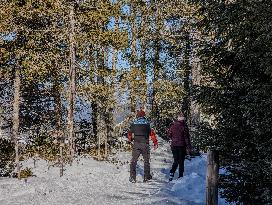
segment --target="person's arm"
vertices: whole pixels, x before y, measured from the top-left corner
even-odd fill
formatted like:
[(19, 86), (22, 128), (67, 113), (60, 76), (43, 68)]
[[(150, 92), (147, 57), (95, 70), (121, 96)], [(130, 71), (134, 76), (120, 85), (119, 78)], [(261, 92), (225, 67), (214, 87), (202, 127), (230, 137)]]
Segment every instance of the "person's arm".
[(128, 141), (131, 142), (133, 141), (133, 137), (134, 127), (132, 123), (130, 126), (130, 128), (128, 132)]
[(158, 140), (157, 140), (155, 131), (152, 129), (151, 130), (150, 135), (152, 142), (153, 140), (154, 149), (157, 149), (158, 145)]
[(169, 128), (167, 130), (167, 138), (170, 140), (172, 140), (172, 123)]
[(131, 142), (132, 142), (133, 138), (132, 133), (129, 129), (128, 134), (128, 141)]

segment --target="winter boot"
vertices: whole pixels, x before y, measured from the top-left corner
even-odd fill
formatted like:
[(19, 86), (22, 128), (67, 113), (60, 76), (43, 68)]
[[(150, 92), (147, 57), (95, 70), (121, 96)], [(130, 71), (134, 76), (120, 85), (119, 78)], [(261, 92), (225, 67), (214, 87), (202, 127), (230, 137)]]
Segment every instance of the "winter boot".
[(146, 177), (144, 177), (144, 181), (142, 182), (146, 182), (152, 179), (152, 176), (150, 175)]
[(132, 183), (136, 183), (136, 179), (135, 179), (131, 177), (130, 176), (129, 181)]
[(180, 174), (178, 178), (182, 178), (183, 176), (183, 174)]
[(174, 177), (174, 173), (170, 173), (169, 180), (170, 181), (172, 181)]

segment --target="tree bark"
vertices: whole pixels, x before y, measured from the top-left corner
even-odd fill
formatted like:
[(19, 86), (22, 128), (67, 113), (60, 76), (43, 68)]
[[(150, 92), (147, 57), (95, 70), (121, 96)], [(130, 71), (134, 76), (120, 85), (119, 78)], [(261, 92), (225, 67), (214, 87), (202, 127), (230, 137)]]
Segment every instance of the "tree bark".
[[(59, 143), (59, 149), (60, 157), (59, 161), (60, 165), (60, 177), (64, 176), (63, 175), (64, 169), (64, 164), (63, 166), (64, 161), (63, 156), (64, 138), (63, 134), (61, 130), (62, 113), (61, 102), (60, 83), (60, 78), (58, 72), (55, 72), (53, 75), (53, 89), (55, 104), (55, 124), (56, 122), (55, 128), (57, 135), (57, 139)], [(56, 63), (56, 68), (58, 67)]]
[(92, 112), (92, 129), (95, 140), (96, 141), (97, 141), (98, 129), (98, 106), (96, 102), (94, 100), (91, 104)]
[[(106, 129), (106, 132), (102, 132), (105, 134), (105, 139), (104, 143), (105, 149), (104, 158), (107, 159), (108, 151), (108, 143), (109, 133), (109, 129), (108, 125), (110, 124), (106, 124), (106, 122), (110, 123), (108, 121), (108, 117), (109, 113), (105, 113), (106, 116), (103, 117), (103, 128)], [(106, 112), (108, 112), (107, 110)]]
[(148, 35), (146, 31), (147, 26), (148, 27), (145, 14), (144, 15), (144, 11), (142, 8), (141, 13), (141, 33), (142, 31), (141, 38), (141, 67), (142, 73), (141, 71), (142, 77), (141, 75), (142, 80), (145, 84), (144, 88), (144, 92), (141, 97), (141, 101), (142, 107), (144, 107), (145, 108), (148, 101), (147, 84), (147, 77), (146, 60), (146, 50), (147, 48), (146, 43), (147, 45), (146, 39), (146, 35)]
[[(198, 128), (197, 127), (199, 126), (200, 122), (200, 106), (197, 102), (196, 100), (192, 100), (191, 103), (191, 123), (192, 127)], [(195, 56), (194, 55), (195, 62), (193, 62), (192, 67), (192, 87), (200, 86), (200, 81), (201, 77), (200, 70), (200, 60)]]
[(156, 97), (157, 87), (156, 83), (159, 79), (160, 60), (160, 55), (159, 57), (160, 52), (160, 48), (159, 33), (160, 30), (159, 25), (159, 13), (158, 8), (159, 4), (156, 0), (152, 0), (152, 4), (154, 11), (154, 16), (155, 22), (156, 32), (154, 35), (154, 48), (155, 52), (154, 57), (154, 68), (153, 73), (154, 71), (153, 82), (152, 101), (151, 108), (153, 115), (155, 123), (156, 128), (157, 127), (159, 120), (160, 116), (159, 109), (156, 102)]
[(190, 64), (190, 48), (191, 44), (189, 34), (187, 31), (185, 34), (185, 38), (186, 44), (184, 56), (183, 62), (184, 66), (184, 88), (186, 92), (186, 94), (183, 100), (182, 110), (183, 110), (185, 118), (186, 118), (189, 126), (191, 125), (190, 116), (190, 103), (191, 91), (190, 93), (191, 87), (191, 82), (190, 77), (192, 70)]
[(62, 116), (61, 103), (61, 99), (60, 86), (60, 82), (59, 75), (56, 73), (54, 73), (53, 78), (53, 89), (55, 105), (55, 115), (56, 129), (58, 132), (61, 128), (61, 120)]
[(107, 143), (109, 139), (112, 139), (113, 131), (113, 108), (109, 108), (106, 114), (104, 122), (105, 122), (105, 126), (107, 131), (106, 130), (107, 140), (105, 142), (105, 158), (107, 158), (108, 152), (108, 143)]
[[(137, 49), (137, 34), (138, 36), (136, 21), (135, 23), (137, 12), (137, 7), (136, 2), (132, 1), (130, 5), (131, 9), (131, 18), (132, 16), (131, 25), (132, 38), (131, 41), (131, 65), (132, 69), (134, 69), (138, 66)], [(129, 82), (130, 96), (129, 95), (130, 105), (130, 111), (133, 113), (137, 112), (136, 111), (136, 92), (132, 82)], [(134, 78), (133, 80), (135, 80)]]
[(64, 172), (64, 168), (63, 155), (63, 151), (64, 143), (61, 142), (60, 145), (60, 167), (61, 165), (60, 170), (60, 177), (62, 177)]
[(101, 114), (99, 111), (98, 116), (98, 124), (99, 122), (98, 129), (99, 127), (98, 132), (98, 160), (101, 160)]
[(74, 156), (75, 150), (74, 128), (74, 111), (75, 91), (75, 79), (76, 75), (75, 66), (75, 42), (74, 35), (75, 29), (74, 10), (74, 5), (70, 6), (70, 12), (69, 16), (70, 20), (70, 33), (69, 37), (70, 43), (70, 59), (69, 78), (70, 83), (69, 88), (69, 98), (68, 117), (67, 121), (68, 125), (68, 134), (70, 153), (70, 160), (72, 161)]
[(12, 135), (13, 139), (12, 139), (15, 145), (15, 161), (17, 177), (20, 179), (20, 159), (19, 138), (19, 116), (20, 98), (20, 88), (21, 84), (20, 77), (20, 71), (17, 67), (15, 70), (14, 87), (14, 92), (13, 111), (13, 120)]

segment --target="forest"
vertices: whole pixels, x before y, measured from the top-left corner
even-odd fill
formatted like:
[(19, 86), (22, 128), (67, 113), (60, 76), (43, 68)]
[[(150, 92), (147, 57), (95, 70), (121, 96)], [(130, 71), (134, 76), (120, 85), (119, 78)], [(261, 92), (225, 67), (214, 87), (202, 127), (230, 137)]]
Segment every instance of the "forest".
[(205, 153), (209, 150), (216, 150), (219, 154), (221, 170), (219, 180), (220, 197), (228, 203), (247, 205), (272, 205), (272, 129), (272, 0), (0, 0), (0, 180), (6, 178), (17, 178), (22, 179), (35, 176), (31, 169), (22, 165), (26, 160), (44, 160), (53, 166), (60, 166), (59, 177), (65, 177), (65, 170), (77, 161), (79, 156), (88, 155), (97, 163), (114, 163), (112, 158), (118, 151), (129, 152), (132, 146), (127, 141), (128, 129), (138, 110), (144, 109), (162, 145), (167, 145), (167, 129), (178, 112), (182, 111), (188, 125), (194, 151)]

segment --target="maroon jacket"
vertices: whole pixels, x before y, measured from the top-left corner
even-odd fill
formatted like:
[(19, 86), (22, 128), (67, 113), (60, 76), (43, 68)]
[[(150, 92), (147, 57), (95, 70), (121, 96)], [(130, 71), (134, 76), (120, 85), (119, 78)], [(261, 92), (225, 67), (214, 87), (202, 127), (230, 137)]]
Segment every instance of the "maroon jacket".
[(168, 134), (168, 138), (172, 140), (171, 145), (172, 146), (183, 146), (190, 150), (191, 150), (191, 145), (189, 133), (188, 127), (186, 126), (185, 121), (176, 121), (171, 124), (167, 134)]

